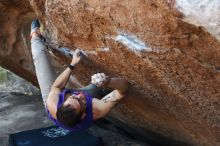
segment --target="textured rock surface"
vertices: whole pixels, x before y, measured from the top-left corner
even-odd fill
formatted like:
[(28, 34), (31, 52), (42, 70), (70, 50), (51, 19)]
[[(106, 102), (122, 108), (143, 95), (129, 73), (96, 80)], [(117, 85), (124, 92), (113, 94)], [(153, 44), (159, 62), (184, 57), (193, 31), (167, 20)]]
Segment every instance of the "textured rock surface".
[(7, 1), (1, 0), (0, 5), (1, 12), (0, 15), (1, 26), (0, 35), (0, 40), (1, 48), (0, 55), (1, 61), (0, 59), (1, 66), (10, 70), (22, 77), (30, 81), (36, 85), (37, 85), (37, 83), (35, 75), (33, 71), (33, 68), (30, 50), (27, 45), (30, 45), (28, 40), (27, 38), (30, 30), (26, 28), (30, 28), (30, 23), (33, 17), (35, 17), (33, 10), (28, 1)]
[[(1, 22), (0, 40), (1, 44), (0, 53), (1, 57), (0, 62), (2, 66), (11, 70), (21, 76), (36, 84), (32, 62), (30, 54), (30, 45), (25, 38), (29, 32), (29, 26), (31, 19), (37, 16), (43, 22), (47, 39), (51, 42), (74, 49), (79, 47), (85, 50), (91, 62), (83, 64), (77, 68), (75, 74), (82, 84), (87, 84), (92, 74), (98, 72), (105, 72), (111, 75), (124, 77), (132, 83), (132, 87), (130, 93), (122, 103), (113, 110), (110, 115), (111, 119), (123, 127), (129, 128), (133, 129), (133, 134), (151, 141), (159, 141), (159, 137), (163, 143), (173, 143), (180, 141), (193, 145), (220, 145), (220, 75), (219, 71), (220, 63), (220, 43), (212, 36), (201, 27), (194, 26), (181, 20), (182, 15), (174, 9), (174, 1), (158, 0), (153, 1), (147, 0), (138, 0), (134, 1), (116, 0), (109, 1), (105, 0), (39, 0), (27, 0), (17, 1), (11, 0), (9, 1), (1, 1), (0, 6), (1, 15), (0, 18)], [(69, 60), (57, 52), (53, 57), (67, 64)]]
[(4, 69), (0, 67), (0, 92), (9, 93), (17, 93), (29, 95), (35, 95), (40, 94), (40, 90), (34, 86), (30, 83), (9, 71)]

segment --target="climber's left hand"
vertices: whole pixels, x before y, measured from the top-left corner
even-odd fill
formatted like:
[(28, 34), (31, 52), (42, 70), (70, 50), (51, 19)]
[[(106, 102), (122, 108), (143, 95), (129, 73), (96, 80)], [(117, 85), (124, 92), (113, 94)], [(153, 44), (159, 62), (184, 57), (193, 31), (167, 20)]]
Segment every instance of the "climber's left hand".
[(82, 51), (80, 49), (76, 49), (73, 53), (72, 51), (72, 58), (71, 65), (75, 65), (79, 63), (82, 58)]

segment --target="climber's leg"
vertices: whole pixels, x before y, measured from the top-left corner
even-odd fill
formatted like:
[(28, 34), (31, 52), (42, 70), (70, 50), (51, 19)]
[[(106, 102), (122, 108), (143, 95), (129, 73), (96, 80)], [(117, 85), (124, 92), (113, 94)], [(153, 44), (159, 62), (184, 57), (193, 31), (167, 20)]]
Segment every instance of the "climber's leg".
[[(51, 89), (51, 87), (53, 83), (56, 78), (56, 74), (51, 65), (49, 61), (45, 51), (45, 47), (40, 37), (39, 36), (39, 27), (37, 26), (33, 28), (31, 33), (32, 37), (31, 42), (31, 50), (35, 68), (35, 70), (40, 88), (42, 95), (44, 106), (46, 102), (46, 100), (47, 98)], [(33, 25), (34, 25), (33, 23), (37, 23), (33, 21), (32, 24)]]

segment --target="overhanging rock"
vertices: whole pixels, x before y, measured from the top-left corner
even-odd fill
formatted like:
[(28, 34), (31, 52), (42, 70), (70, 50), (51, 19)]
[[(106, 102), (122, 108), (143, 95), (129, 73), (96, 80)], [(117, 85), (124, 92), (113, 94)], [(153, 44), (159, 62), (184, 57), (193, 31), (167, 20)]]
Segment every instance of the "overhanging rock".
[[(145, 0), (127, 1), (123, 1), (114, 0), (110, 1), (88, 0), (29, 0), (18, 1), (11, 0), (0, 2), (0, 16), (1, 22), (0, 41), (2, 45), (0, 47), (0, 65), (12, 71), (35, 84), (37, 84), (30, 52), (30, 45), (26, 38), (30, 30), (30, 23), (33, 18), (38, 17), (44, 25), (44, 32), (52, 48), (54, 44), (70, 48), (70, 49), (81, 48), (85, 51), (91, 61), (83, 64), (77, 68), (74, 74), (83, 85), (88, 84), (92, 74), (98, 72), (104, 72), (113, 76), (120, 76), (127, 79), (133, 84), (129, 94), (124, 101), (113, 110), (110, 115), (111, 120), (124, 127), (132, 129), (134, 134), (139, 136), (148, 140), (156, 141), (160, 138), (165, 143), (181, 141), (193, 145), (220, 145), (220, 94), (219, 90), (220, 84), (220, 75), (219, 71), (220, 63), (220, 44), (218, 40), (201, 27), (192, 25), (182, 21), (183, 15), (175, 9), (174, 1), (159, 0), (151, 1)], [(68, 65), (69, 59), (56, 52), (51, 58), (56, 59)], [(58, 69), (65, 67), (53, 61)]]

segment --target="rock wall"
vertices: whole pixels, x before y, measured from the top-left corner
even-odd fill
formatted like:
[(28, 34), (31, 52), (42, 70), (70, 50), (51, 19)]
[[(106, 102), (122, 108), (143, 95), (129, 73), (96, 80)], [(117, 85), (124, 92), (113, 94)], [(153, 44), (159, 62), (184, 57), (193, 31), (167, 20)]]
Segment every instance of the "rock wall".
[[(104, 72), (113, 76), (120, 76), (127, 79), (132, 83), (132, 87), (125, 100), (112, 111), (109, 117), (113, 121), (141, 139), (153, 144), (170, 145), (220, 145), (220, 94), (219, 90), (220, 84), (220, 75), (219, 71), (220, 63), (220, 42), (202, 27), (186, 23), (182, 20), (184, 16), (175, 9), (175, 1), (165, 0), (135, 0), (137, 1), (115, 0), (110, 1), (104, 0), (35, 0), (26, 0), (18, 1), (11, 0), (0, 2), (1, 13), (0, 20), (4, 23), (1, 23), (0, 40), (1, 44), (0, 53), (1, 57), (0, 62), (3, 67), (7, 68), (26, 79), (36, 84), (30, 52), (30, 45), (25, 37), (29, 32), (31, 19), (38, 17), (44, 25), (44, 32), (51, 47), (55, 44), (73, 49), (78, 48), (83, 48), (91, 61), (78, 66), (74, 74), (83, 85), (88, 84), (92, 74), (98, 72)], [(65, 64), (69, 64), (69, 59), (58, 53), (54, 53), (52, 57), (57, 59)]]
[(37, 81), (35, 75), (33, 71), (33, 65), (31, 57), (30, 48), (30, 43), (28, 39), (30, 25), (31, 20), (36, 16), (33, 10), (28, 1), (23, 0), (21, 1), (15, 1), (11, 0), (7, 1), (1, 0), (0, 3), (0, 23), (1, 28), (0, 33), (0, 42), (1, 46), (0, 57), (0, 62), (1, 66), (10, 70), (22, 77), (30, 81), (35, 85), (37, 85)]

